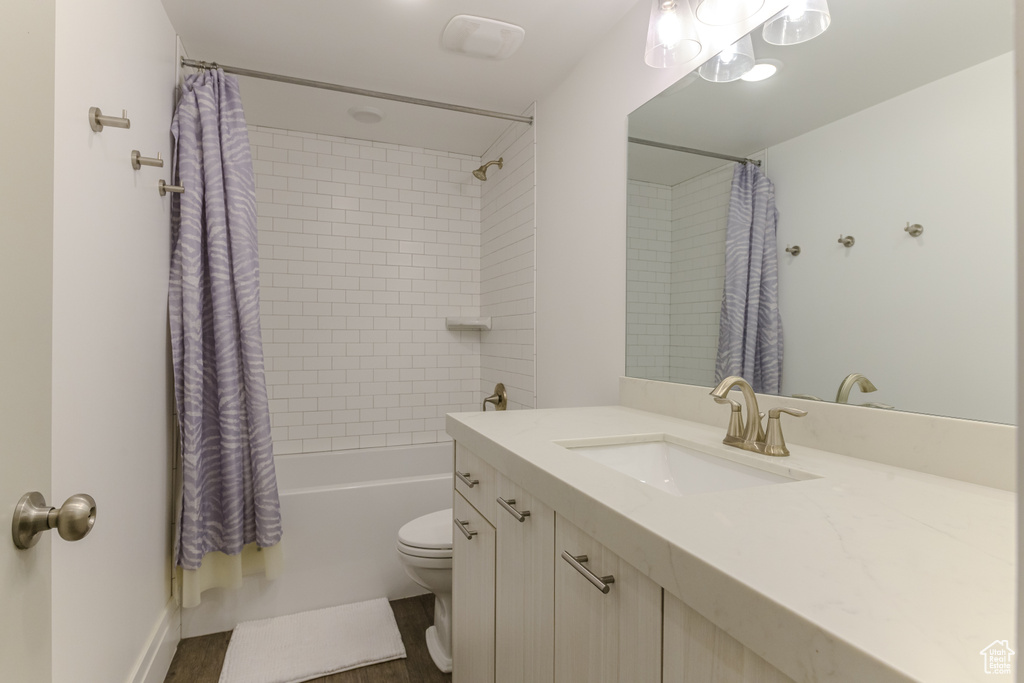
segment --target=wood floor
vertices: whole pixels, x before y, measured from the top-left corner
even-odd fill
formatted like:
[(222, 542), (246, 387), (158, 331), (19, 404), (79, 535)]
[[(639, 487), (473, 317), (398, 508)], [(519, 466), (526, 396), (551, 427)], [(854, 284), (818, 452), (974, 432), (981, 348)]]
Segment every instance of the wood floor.
[[(408, 655), (405, 659), (396, 660), (315, 679), (310, 683), (443, 683), (451, 681), (451, 675), (441, 673), (433, 663), (427, 650), (424, 632), (433, 622), (433, 594), (420, 596), (390, 602)], [(217, 683), (230, 638), (231, 631), (181, 640), (164, 683)]]

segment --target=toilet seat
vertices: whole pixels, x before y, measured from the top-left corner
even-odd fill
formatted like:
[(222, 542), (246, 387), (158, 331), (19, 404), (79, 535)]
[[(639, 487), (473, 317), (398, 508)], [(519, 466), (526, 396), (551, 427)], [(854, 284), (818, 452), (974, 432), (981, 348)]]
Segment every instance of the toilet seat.
[[(436, 568), (440, 568), (444, 566), (450, 567), (453, 554), (451, 548), (426, 549), (408, 546), (399, 542), (397, 545), (397, 549), (400, 554), (409, 558), (409, 562), (418, 566), (430, 566)], [(435, 560), (443, 561), (441, 563), (433, 562)]]
[(452, 551), (452, 524), (453, 514), (452, 507), (416, 518), (401, 527), (398, 533), (398, 543), (399, 551), (412, 556), (432, 558), (437, 557), (451, 557)]

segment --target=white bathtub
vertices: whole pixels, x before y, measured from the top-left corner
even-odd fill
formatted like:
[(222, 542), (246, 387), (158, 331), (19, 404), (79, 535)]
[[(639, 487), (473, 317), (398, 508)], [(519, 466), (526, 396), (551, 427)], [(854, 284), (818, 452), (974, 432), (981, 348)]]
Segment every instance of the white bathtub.
[(247, 577), (240, 590), (212, 589), (203, 593), (200, 606), (182, 612), (182, 637), (191, 637), (233, 629), (239, 622), (282, 615), (379, 597), (402, 598), (426, 592), (406, 576), (395, 550), (398, 529), (409, 520), (452, 505), (453, 445), (449, 442), (426, 445), (278, 456), (275, 460), (282, 510), (285, 569), (281, 577), (271, 582), (260, 576)]

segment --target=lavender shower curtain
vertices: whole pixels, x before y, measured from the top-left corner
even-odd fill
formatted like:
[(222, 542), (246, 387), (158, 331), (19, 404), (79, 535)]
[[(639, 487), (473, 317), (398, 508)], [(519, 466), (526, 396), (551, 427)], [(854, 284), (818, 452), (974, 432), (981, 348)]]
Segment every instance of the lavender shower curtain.
[(176, 544), (176, 564), (186, 570), (198, 569), (204, 556), (213, 550), (236, 556), (248, 542), (267, 548), (281, 541), (281, 524), (260, 333), (255, 185), (250, 151), (237, 80), (219, 70), (187, 76), (172, 124), (175, 147), (174, 168), (186, 192), (172, 197), (172, 252), (169, 305), (176, 402), (180, 426), (182, 476)]
[(782, 326), (778, 305), (778, 265), (776, 232), (778, 213), (775, 207), (775, 186), (754, 163), (737, 164), (734, 172), (726, 232), (726, 271), (721, 313), (716, 372), (716, 382), (732, 375), (743, 376), (757, 392), (777, 394), (781, 391), (783, 348)]

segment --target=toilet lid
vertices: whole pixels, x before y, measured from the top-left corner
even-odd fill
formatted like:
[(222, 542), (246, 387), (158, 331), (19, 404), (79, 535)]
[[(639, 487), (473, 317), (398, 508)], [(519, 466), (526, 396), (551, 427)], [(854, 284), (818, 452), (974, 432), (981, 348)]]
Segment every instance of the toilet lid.
[(452, 537), (453, 515), (452, 507), (416, 518), (400, 528), (398, 535), (399, 542), (410, 547), (434, 549), (452, 549)]

